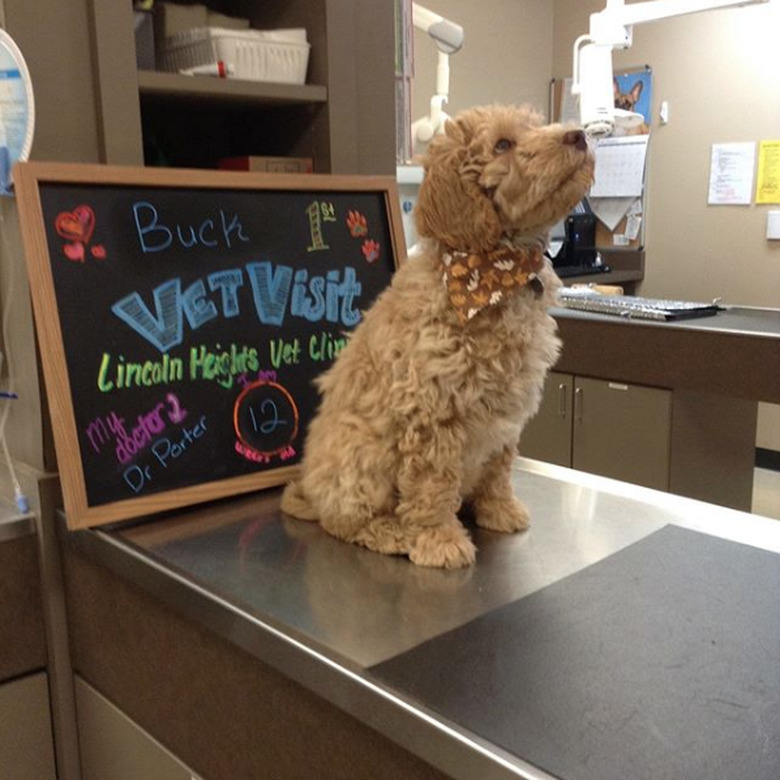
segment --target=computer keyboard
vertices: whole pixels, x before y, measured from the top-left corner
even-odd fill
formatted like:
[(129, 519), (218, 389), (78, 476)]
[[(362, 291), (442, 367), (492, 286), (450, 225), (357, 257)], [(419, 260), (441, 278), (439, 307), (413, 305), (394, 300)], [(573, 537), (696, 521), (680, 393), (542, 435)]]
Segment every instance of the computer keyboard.
[(718, 304), (661, 299), (652, 299), (633, 296), (617, 295), (603, 295), (586, 288), (578, 289), (564, 288), (559, 293), (561, 303), (567, 308), (596, 313), (614, 315), (629, 318), (664, 321), (713, 316), (723, 309)]

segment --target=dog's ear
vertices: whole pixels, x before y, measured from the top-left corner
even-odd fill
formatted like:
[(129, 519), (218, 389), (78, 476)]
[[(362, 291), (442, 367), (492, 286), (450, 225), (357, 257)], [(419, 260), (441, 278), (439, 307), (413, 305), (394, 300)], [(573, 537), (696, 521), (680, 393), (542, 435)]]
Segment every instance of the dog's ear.
[(632, 88), (631, 93), (632, 99), (634, 104), (638, 101), (641, 95), (643, 89), (643, 85), (642, 81), (637, 81)]
[(438, 135), (431, 141), (424, 164), (425, 174), (420, 190), (415, 215), (417, 230), (420, 235), (437, 239), (452, 249), (470, 252), (483, 252), (493, 248), (501, 236), (501, 225), (491, 200), (477, 182), (487, 158), (477, 131), (479, 124), (478, 117), (468, 115), (446, 122), (444, 135)]

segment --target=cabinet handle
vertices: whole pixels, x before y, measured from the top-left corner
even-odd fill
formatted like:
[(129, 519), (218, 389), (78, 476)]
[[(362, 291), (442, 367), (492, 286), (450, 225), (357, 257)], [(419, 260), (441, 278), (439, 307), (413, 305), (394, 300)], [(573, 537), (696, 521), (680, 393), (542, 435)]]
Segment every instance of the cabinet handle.
[(567, 384), (561, 383), (558, 388), (558, 416), (565, 419), (567, 415)]
[(581, 421), (583, 416), (583, 392), (582, 388), (576, 388), (574, 394), (574, 416), (577, 421)]

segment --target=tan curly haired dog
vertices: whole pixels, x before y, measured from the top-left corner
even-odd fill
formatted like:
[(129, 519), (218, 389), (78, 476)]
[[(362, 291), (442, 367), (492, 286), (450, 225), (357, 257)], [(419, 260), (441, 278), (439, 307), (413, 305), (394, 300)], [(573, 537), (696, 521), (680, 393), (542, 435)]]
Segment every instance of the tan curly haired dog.
[(475, 560), (475, 547), (456, 515), (464, 501), (470, 504), (479, 527), (511, 533), (528, 527), (528, 512), (512, 491), (511, 470), (522, 426), (537, 410), (546, 373), (558, 356), (560, 346), (548, 307), (554, 304), (560, 283), (543, 254), (548, 229), (578, 203), (592, 183), (594, 160), (583, 132), (558, 125), (542, 126), (540, 116), (525, 108), (493, 106), (463, 111), (430, 144), (415, 218), (422, 241), (366, 315), (333, 366), (318, 381), (323, 400), (305, 441), (300, 477), (285, 488), (281, 510), (300, 519), (316, 520), (332, 535), (382, 553), (405, 554), (417, 565), (453, 568), (469, 565)]

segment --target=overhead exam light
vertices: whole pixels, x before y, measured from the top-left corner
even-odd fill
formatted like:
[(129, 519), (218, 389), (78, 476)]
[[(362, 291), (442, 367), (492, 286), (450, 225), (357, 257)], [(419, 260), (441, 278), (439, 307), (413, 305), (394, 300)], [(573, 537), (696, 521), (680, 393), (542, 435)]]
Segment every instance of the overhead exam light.
[(633, 25), (709, 10), (767, 2), (769, 0), (655, 0), (625, 5), (624, 0), (607, 0), (606, 9), (590, 15), (589, 34), (580, 36), (576, 39), (573, 49), (573, 75), (571, 93), (579, 98), (580, 123), (587, 134), (593, 137), (601, 137), (611, 134), (616, 125), (627, 128), (638, 125), (644, 119), (641, 115), (614, 107), (612, 52), (614, 48), (625, 49), (632, 45)]
[(429, 35), (438, 49), (438, 58), (436, 78), (436, 90), (430, 101), (430, 114), (412, 123), (412, 141), (415, 150), (419, 151), (421, 147), (429, 142), (435, 134), (443, 132), (444, 125), (449, 117), (443, 110), (443, 106), (449, 99), (449, 55), (459, 52), (463, 44), (464, 33), (462, 27), (418, 4), (412, 3), (412, 18), (414, 26)]

